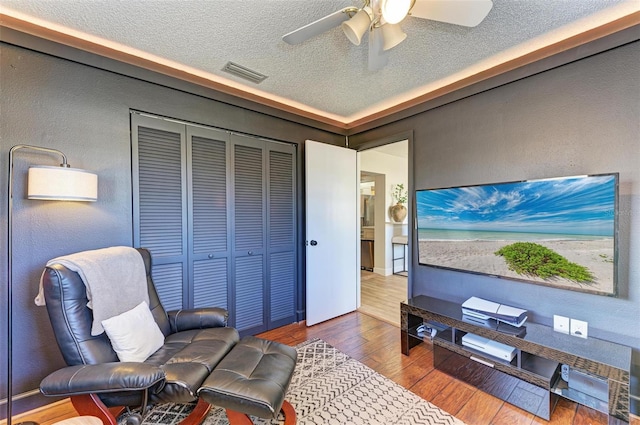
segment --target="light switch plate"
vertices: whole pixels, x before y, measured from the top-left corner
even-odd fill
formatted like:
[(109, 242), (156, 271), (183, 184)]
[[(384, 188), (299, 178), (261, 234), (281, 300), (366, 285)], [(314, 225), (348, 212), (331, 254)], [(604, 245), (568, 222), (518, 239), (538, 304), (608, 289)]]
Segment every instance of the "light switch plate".
[(554, 320), (554, 331), (569, 334), (570, 326), (570, 319), (567, 317), (556, 315), (553, 316)]
[(587, 322), (574, 319), (571, 319), (570, 324), (570, 334), (576, 336), (583, 338), (587, 338), (588, 334), (588, 324)]

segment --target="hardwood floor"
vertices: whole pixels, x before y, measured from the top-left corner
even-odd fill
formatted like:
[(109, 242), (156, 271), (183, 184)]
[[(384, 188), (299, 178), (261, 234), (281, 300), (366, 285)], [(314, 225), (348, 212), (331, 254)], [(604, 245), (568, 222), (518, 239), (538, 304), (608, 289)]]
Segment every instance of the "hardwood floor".
[(359, 311), (399, 327), (400, 325), (400, 303), (407, 300), (407, 277), (398, 275), (383, 276), (378, 274), (366, 271), (361, 271), (361, 304)]
[[(33, 421), (40, 425), (51, 425), (64, 420), (67, 419), (78, 416), (78, 414), (75, 410), (69, 399), (65, 399), (22, 414), (12, 416), (12, 425), (16, 425), (22, 422)], [(6, 420), (0, 421), (0, 425), (6, 424)]]
[[(294, 345), (311, 338), (320, 338), (387, 377), (460, 419), (469, 425), (522, 425), (547, 424), (570, 425), (603, 425), (608, 423), (607, 415), (563, 399), (559, 402), (550, 421), (546, 421), (496, 398), (433, 368), (431, 348), (430, 343), (424, 343), (412, 349), (410, 357), (400, 354), (400, 331), (398, 327), (359, 312), (354, 312), (308, 328), (303, 324), (294, 324), (261, 334), (262, 337)], [(633, 417), (630, 425), (640, 425), (640, 418)]]
[[(360, 312), (354, 312), (308, 328), (302, 323), (291, 324), (259, 335), (261, 337), (281, 342), (292, 346), (312, 338), (320, 338), (387, 377), (460, 419), (469, 425), (530, 425), (547, 424), (570, 425), (607, 425), (607, 416), (601, 413), (563, 399), (558, 403), (550, 421), (545, 421), (451, 377), (433, 368), (430, 343), (424, 343), (412, 349), (410, 356), (403, 356), (400, 351), (400, 331), (398, 327)], [(73, 408), (64, 402), (50, 408), (45, 408), (35, 414), (31, 413), (14, 419), (14, 423), (24, 420), (36, 420), (42, 425), (50, 425), (66, 417)], [(640, 425), (640, 418), (633, 417), (630, 425)]]

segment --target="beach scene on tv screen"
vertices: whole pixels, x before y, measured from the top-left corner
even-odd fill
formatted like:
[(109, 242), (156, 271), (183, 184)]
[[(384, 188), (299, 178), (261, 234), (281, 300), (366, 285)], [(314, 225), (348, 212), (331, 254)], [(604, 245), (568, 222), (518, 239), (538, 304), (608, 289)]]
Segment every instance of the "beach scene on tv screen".
[(544, 285), (610, 295), (616, 293), (615, 270), (615, 239), (616, 175), (598, 175), (426, 190), (416, 191), (416, 208), (418, 224), (418, 252), (420, 264), (516, 279)]

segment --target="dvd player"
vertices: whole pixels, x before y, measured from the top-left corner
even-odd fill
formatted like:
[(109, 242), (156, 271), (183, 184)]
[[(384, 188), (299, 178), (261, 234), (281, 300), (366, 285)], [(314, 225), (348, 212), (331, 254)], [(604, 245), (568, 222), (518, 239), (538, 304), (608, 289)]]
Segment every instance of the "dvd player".
[(468, 333), (462, 337), (462, 345), (493, 357), (511, 362), (515, 356), (516, 352), (516, 348), (474, 334)]

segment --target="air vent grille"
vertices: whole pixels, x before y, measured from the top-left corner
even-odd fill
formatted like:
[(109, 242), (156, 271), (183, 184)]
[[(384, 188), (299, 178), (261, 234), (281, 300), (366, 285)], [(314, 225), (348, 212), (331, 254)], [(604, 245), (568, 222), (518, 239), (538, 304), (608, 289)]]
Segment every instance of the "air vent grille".
[(233, 62), (229, 61), (225, 65), (222, 69), (222, 71), (232, 74), (236, 76), (250, 81), (254, 83), (258, 84), (265, 80), (267, 77), (266, 75), (262, 74), (243, 66)]

